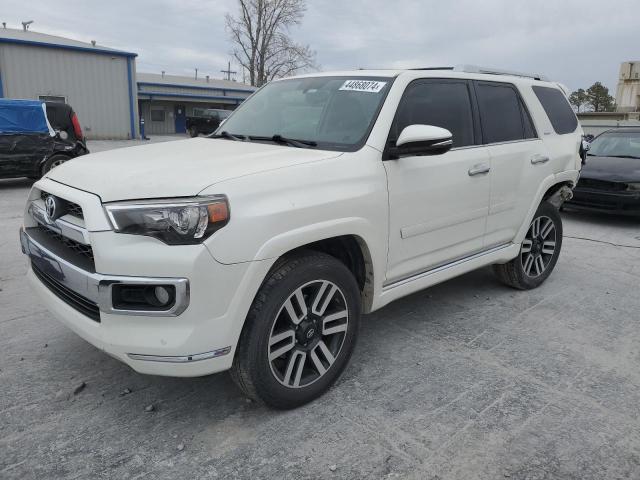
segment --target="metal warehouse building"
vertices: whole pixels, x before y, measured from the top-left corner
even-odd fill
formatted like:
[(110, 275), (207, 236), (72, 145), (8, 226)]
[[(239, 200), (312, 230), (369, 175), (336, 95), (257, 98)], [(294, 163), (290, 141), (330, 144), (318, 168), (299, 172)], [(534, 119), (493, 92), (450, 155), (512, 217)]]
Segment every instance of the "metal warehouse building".
[(141, 73), (137, 75), (137, 91), (140, 115), (145, 121), (145, 134), (156, 134), (186, 133), (186, 115), (194, 115), (194, 109), (199, 108), (233, 109), (253, 92), (255, 88), (244, 84), (228, 81), (211, 79), (207, 77), (198, 79), (186, 77), (158, 74)]
[(34, 32), (4, 28), (0, 30), (0, 97), (49, 100), (69, 103), (78, 115), (86, 135), (90, 138), (105, 138), (124, 139), (137, 137), (137, 110), (135, 76), (135, 54), (59, 37)]
[(192, 115), (195, 107), (233, 109), (256, 89), (241, 83), (205, 78), (194, 78), (136, 72), (136, 54), (70, 39), (24, 30), (0, 28), (0, 98), (35, 99), (69, 103), (77, 113), (88, 139), (127, 139), (140, 137), (139, 120), (145, 119), (145, 134), (169, 134), (185, 132), (186, 115)]

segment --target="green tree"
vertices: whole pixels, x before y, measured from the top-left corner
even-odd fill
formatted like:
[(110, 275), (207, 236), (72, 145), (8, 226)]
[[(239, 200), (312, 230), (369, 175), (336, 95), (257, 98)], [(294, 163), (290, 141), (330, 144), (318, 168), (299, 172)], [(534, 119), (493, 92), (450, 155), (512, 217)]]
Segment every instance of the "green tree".
[(590, 105), (595, 112), (606, 112), (613, 111), (615, 107), (615, 99), (609, 93), (609, 89), (600, 83), (602, 82), (597, 82), (587, 89), (586, 94)]
[(581, 111), (581, 108), (585, 108), (588, 104), (589, 100), (587, 94), (587, 92), (581, 88), (571, 93), (569, 97), (569, 101), (571, 105), (575, 107), (578, 113)]

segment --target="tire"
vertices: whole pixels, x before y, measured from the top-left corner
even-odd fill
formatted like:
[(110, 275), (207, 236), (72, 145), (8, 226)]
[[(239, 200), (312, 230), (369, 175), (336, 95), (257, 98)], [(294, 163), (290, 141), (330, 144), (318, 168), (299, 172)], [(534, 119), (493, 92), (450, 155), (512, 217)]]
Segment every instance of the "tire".
[(555, 267), (561, 250), (563, 233), (561, 218), (557, 209), (545, 200), (539, 206), (528, 229), (520, 251), (517, 257), (507, 263), (493, 266), (494, 271), (500, 281), (516, 289), (526, 290), (535, 288), (542, 284), (549, 276)]
[[(248, 397), (278, 409), (291, 409), (312, 401), (324, 393), (339, 377), (348, 363), (356, 343), (361, 307), (360, 291), (352, 273), (339, 261), (327, 254), (306, 251), (291, 257), (285, 258), (271, 270), (257, 294), (246, 320), (235, 355), (231, 373), (233, 380)], [(298, 299), (302, 299), (305, 305), (303, 309)]]
[(198, 136), (199, 134), (198, 130), (194, 127), (190, 127), (188, 131), (189, 135), (193, 138)]
[(41, 171), (41, 176), (43, 176), (50, 171), (50, 170), (71, 159), (71, 158), (65, 155), (56, 154), (47, 159), (43, 165)]

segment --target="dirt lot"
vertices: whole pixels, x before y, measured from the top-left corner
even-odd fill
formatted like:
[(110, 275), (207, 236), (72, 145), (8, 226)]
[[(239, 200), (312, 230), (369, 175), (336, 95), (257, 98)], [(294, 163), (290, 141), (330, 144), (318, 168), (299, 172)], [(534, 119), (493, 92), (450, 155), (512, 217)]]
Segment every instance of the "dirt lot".
[(142, 376), (91, 346), (54, 320), (32, 295), (23, 277), (27, 266), (20, 252), (17, 233), (30, 184), (29, 180), (0, 180), (0, 479), (108, 478), (129, 479), (245, 478), (259, 479), (308, 478), (523, 479), (562, 478), (579, 479), (640, 478), (640, 220), (565, 212), (564, 248), (555, 272), (541, 288), (528, 292), (513, 291), (496, 283), (489, 269), (481, 270), (396, 302), (364, 319), (359, 344), (351, 364), (338, 384), (320, 400), (294, 411), (276, 412), (246, 401), (225, 373), (195, 380)]

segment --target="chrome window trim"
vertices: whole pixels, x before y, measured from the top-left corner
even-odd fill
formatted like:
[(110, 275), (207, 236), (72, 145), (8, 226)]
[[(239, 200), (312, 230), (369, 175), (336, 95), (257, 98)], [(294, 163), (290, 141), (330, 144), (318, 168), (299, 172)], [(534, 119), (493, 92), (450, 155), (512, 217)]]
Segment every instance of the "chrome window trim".
[[(188, 278), (143, 277), (108, 275), (88, 272), (59, 257), (29, 236), (23, 228), (19, 231), (22, 250), (40, 269), (71, 290), (97, 304), (102, 313), (125, 315), (165, 317), (176, 317), (186, 310), (190, 301), (190, 288)], [(127, 310), (114, 308), (112, 304), (112, 288), (114, 284), (131, 285), (170, 285), (175, 287), (176, 297), (174, 304), (168, 310)]]

